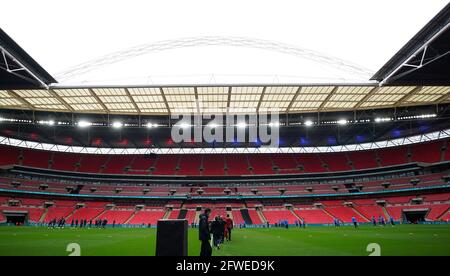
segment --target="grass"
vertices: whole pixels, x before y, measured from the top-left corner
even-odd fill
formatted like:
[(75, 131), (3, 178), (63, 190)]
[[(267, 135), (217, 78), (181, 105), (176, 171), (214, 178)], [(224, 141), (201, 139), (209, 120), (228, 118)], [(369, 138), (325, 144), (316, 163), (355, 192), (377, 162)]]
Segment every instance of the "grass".
[[(233, 241), (225, 244), (222, 249), (213, 251), (213, 256), (253, 256), (330, 255), (334, 256), (343, 255), (359, 255), (366, 256), (371, 254), (365, 250), (369, 243), (378, 243), (381, 247), (381, 255), (450, 255), (450, 225), (400, 225), (393, 227), (381, 227), (363, 226), (358, 229), (347, 227), (336, 228), (332, 227), (311, 227), (304, 229), (291, 228), (287, 229), (234, 229), (233, 234)], [(78, 243), (81, 247), (81, 256), (94, 255), (109, 256), (114, 255), (149, 256), (155, 254), (156, 233), (155, 229), (62, 229), (49, 229), (42, 227), (6, 227), (0, 227), (0, 256), (11, 255), (70, 255), (66, 250), (68, 243)], [(199, 256), (199, 245), (197, 229), (190, 229), (189, 234), (189, 256)]]

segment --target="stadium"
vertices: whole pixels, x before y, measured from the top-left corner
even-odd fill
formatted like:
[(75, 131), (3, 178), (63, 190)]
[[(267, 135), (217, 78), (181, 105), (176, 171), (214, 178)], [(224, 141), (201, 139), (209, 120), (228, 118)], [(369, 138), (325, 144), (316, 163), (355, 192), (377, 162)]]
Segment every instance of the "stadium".
[[(159, 221), (183, 220), (188, 225), (187, 250), (189, 256), (198, 256), (200, 252), (199, 229), (204, 209), (211, 209), (210, 221), (219, 216), (233, 220), (232, 240), (223, 242), (220, 249), (213, 248), (212, 256), (371, 255), (374, 243), (382, 255), (450, 255), (450, 4), (446, 4), (389, 59), (381, 61), (384, 65), (366, 78), (368, 71), (358, 65), (315, 52), (263, 39), (209, 36), (165, 40), (117, 52), (79, 64), (54, 77), (27, 52), (32, 51), (16, 42), (13, 33), (0, 29), (0, 249), (0, 255), (69, 255), (75, 242), (81, 249), (81, 255), (155, 255)], [(158, 55), (191, 47), (241, 47), (255, 51), (276, 51), (278, 55), (300, 58), (363, 78), (356, 81), (345, 79), (312, 82), (292, 81), (223, 81), (217, 74), (212, 82), (194, 80), (186, 84), (184, 78), (177, 82), (131, 83), (80, 82), (80, 75), (104, 70), (102, 66), (114, 66), (126, 75), (128, 68), (120, 63), (143, 58), (145, 54)]]

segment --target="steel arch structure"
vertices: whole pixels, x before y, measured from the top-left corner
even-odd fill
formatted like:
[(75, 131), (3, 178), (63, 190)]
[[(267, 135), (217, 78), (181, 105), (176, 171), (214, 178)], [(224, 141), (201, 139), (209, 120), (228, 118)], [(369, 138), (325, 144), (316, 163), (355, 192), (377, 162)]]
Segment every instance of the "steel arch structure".
[(339, 69), (340, 70), (354, 74), (364, 78), (368, 80), (373, 72), (370, 70), (354, 63), (318, 52), (293, 45), (275, 41), (254, 38), (238, 37), (212, 36), (202, 36), (198, 37), (188, 37), (177, 39), (159, 41), (137, 46), (111, 53), (106, 55), (80, 64), (67, 69), (57, 74), (56, 77), (59, 81), (64, 81), (76, 76), (81, 75), (99, 68), (117, 63), (132, 58), (155, 52), (184, 48), (208, 46), (217, 46), (240, 47), (259, 49), (280, 53), (303, 58)]

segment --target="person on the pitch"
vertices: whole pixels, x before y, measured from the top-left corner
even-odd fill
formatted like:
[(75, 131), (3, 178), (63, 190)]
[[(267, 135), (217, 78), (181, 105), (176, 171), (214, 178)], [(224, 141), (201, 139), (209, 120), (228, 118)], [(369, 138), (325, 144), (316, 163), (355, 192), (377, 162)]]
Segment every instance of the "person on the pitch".
[(221, 216), (219, 216), (220, 225), (222, 232), (221, 230), (220, 243), (224, 243), (225, 239), (225, 237), (226, 233), (225, 233), (227, 229), (226, 228), (226, 223), (225, 219)]
[(395, 224), (394, 218), (391, 216), (390, 215), (389, 220), (392, 226), (396, 225)]
[(216, 216), (214, 220), (211, 225), (211, 231), (213, 235), (213, 244), (218, 250), (220, 249), (220, 245), (221, 243), (224, 230), (225, 227), (223, 226), (222, 221), (221, 221), (219, 216)]
[(355, 228), (359, 227), (358, 226), (358, 223), (356, 218), (354, 217), (352, 217), (352, 223), (353, 223)]
[(199, 220), (199, 239), (201, 242), (201, 247), (200, 256), (208, 257), (212, 255), (212, 249), (210, 244), (211, 236), (210, 228), (208, 219), (211, 212), (212, 211), (209, 208), (205, 209), (203, 214), (200, 215)]
[(233, 224), (233, 220), (231, 219), (229, 214), (227, 214), (226, 223), (225, 228), (226, 226), (226, 231), (227, 237), (226, 237), (228, 241), (231, 241), (231, 233), (234, 225)]

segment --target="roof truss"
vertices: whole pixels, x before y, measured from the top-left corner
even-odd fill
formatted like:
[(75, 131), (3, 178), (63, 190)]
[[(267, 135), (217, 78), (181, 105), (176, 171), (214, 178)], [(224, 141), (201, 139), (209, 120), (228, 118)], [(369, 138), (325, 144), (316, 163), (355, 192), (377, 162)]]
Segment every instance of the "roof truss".
[(9, 90), (0, 90), (0, 108), (7, 109), (22, 109), (77, 113), (94, 113), (152, 115), (168, 115), (176, 113), (196, 112), (205, 113), (240, 113), (276, 111), (283, 113), (327, 112), (332, 111), (351, 111), (361, 109), (386, 108), (414, 105), (421, 105), (450, 103), (450, 86), (380, 86), (372, 84), (338, 85), (286, 85), (186, 86), (117, 87), (60, 87), (56, 86), (49, 89), (21, 90), (17, 89)]

